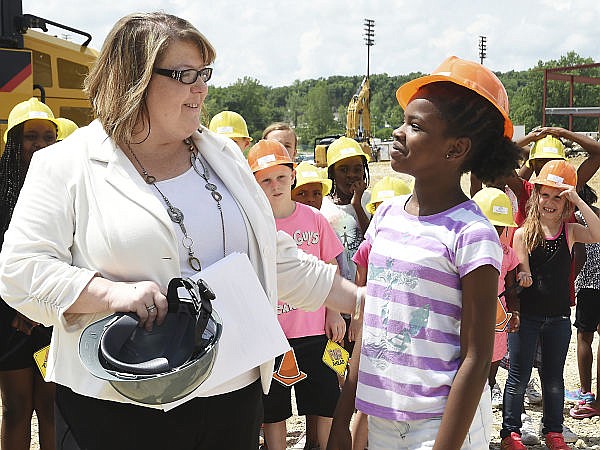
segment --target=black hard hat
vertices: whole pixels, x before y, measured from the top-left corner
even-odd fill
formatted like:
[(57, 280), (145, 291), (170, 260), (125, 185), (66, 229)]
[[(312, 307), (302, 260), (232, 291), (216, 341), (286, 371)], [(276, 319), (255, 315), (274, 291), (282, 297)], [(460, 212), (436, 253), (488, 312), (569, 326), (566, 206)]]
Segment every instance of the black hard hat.
[(202, 279), (197, 282), (187, 278), (174, 278), (169, 283), (167, 295), (169, 309), (163, 324), (154, 326), (151, 332), (139, 327), (139, 318), (134, 314), (117, 313), (91, 324), (83, 330), (79, 344), (80, 360), (92, 375), (108, 381), (119, 393), (134, 401), (147, 404), (162, 404), (172, 402), (184, 397), (193, 391), (210, 375), (217, 353), (218, 343), (222, 330), (222, 322), (210, 304), (215, 295)]

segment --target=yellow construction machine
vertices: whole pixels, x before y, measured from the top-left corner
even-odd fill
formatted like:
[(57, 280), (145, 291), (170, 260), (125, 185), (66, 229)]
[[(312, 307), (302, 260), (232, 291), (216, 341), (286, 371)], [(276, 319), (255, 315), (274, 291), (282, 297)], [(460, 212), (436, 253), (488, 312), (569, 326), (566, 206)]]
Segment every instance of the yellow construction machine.
[[(90, 102), (82, 91), (84, 78), (97, 58), (98, 52), (88, 47), (92, 35), (83, 31), (30, 14), (23, 14), (21, 0), (0, 0), (0, 137), (5, 133), (9, 113), (16, 104), (35, 96), (51, 108), (55, 116), (71, 119), (80, 126), (87, 125), (93, 118)], [(80, 44), (48, 34), (48, 25), (84, 37), (84, 42)], [(0, 138), (0, 155), (5, 143)], [(31, 29), (42, 29), (43, 33)]]
[[(346, 129), (345, 136), (356, 140), (361, 146), (364, 152), (370, 156), (372, 161), (374, 160), (373, 150), (373, 144), (370, 125), (371, 125), (369, 104), (370, 98), (370, 87), (369, 78), (365, 76), (358, 90), (352, 97), (347, 108)], [(327, 166), (326, 156), (327, 150), (331, 142), (342, 135), (334, 135), (330, 136), (319, 137), (315, 141), (315, 152), (314, 156), (317, 167), (323, 167)]]
[[(352, 97), (347, 108), (346, 130), (345, 136), (356, 140), (360, 145), (365, 153), (369, 155), (372, 161), (377, 161), (377, 153), (374, 149), (374, 145), (371, 130), (370, 101), (370, 84), (369, 80), (370, 60), (370, 48), (374, 43), (374, 20), (370, 19), (364, 19), (365, 42), (367, 49), (367, 68), (366, 75), (363, 79), (359, 88)], [(315, 164), (319, 167), (323, 167), (327, 166), (326, 156), (329, 145), (336, 138), (340, 137), (340, 135), (335, 136), (327, 136), (315, 139), (315, 147), (314, 154)]]

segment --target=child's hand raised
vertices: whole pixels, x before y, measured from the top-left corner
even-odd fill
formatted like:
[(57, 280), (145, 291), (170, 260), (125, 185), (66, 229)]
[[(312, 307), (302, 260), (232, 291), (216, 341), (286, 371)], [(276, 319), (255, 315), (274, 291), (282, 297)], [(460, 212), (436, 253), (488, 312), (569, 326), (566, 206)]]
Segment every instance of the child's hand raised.
[(582, 201), (578, 194), (577, 193), (575, 187), (571, 186), (572, 185), (561, 184), (559, 187), (564, 189), (559, 195), (566, 198), (569, 202), (575, 205), (576, 205), (581, 201)]
[(361, 205), (362, 198), (363, 194), (367, 187), (367, 185), (365, 181), (361, 179), (353, 183), (352, 182), (351, 188), (353, 195), (351, 200), (351, 204), (354, 205)]

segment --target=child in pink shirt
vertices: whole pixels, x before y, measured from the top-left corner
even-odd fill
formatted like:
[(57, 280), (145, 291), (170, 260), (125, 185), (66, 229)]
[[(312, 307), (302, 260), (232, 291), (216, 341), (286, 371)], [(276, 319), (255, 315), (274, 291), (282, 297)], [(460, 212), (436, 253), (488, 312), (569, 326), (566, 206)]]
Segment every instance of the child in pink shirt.
[[(339, 314), (322, 307), (312, 312), (301, 311), (285, 303), (279, 303), (277, 312), (280, 324), (295, 354), (298, 369), (308, 376), (294, 385), (298, 415), (317, 415), (317, 433), (320, 446), (323, 450), (326, 446), (334, 410), (339, 396), (339, 387), (336, 373), (321, 361), (329, 335), (335, 340), (341, 340), (345, 332), (345, 323)], [(291, 192), (295, 174), (294, 165), (285, 147), (276, 140), (261, 140), (248, 152), (248, 161), (257, 181), (265, 193), (272, 207), (277, 229), (288, 233), (302, 250), (332, 264), (336, 263), (336, 257), (344, 248), (327, 220), (317, 209), (291, 200)], [(268, 395), (263, 397), (264, 411), (264, 433), (269, 450), (286, 450), (286, 419), (292, 416), (291, 399), (291, 387), (273, 382)]]

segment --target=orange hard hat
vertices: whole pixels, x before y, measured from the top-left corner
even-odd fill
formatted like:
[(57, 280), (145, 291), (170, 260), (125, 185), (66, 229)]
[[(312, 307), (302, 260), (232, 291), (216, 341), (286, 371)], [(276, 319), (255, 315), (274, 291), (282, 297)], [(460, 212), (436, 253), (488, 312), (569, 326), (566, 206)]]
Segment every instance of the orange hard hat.
[(455, 56), (450, 56), (431, 74), (410, 81), (399, 87), (396, 93), (396, 97), (400, 105), (404, 109), (420, 88), (430, 83), (445, 81), (454, 83), (476, 92), (492, 103), (504, 117), (504, 136), (511, 139), (513, 135), (513, 125), (509, 117), (509, 107), (508, 96), (502, 83), (495, 74), (481, 64), (461, 59)]
[(556, 188), (565, 188), (565, 185), (576, 187), (577, 185), (577, 172), (573, 165), (564, 160), (551, 160), (546, 163), (541, 170), (538, 176), (531, 181), (535, 184), (545, 185)]
[(261, 139), (254, 145), (250, 149), (247, 156), (248, 163), (253, 173), (271, 166), (282, 164), (288, 164), (295, 168), (295, 166), (287, 150), (279, 141), (268, 139), (265, 140)]

